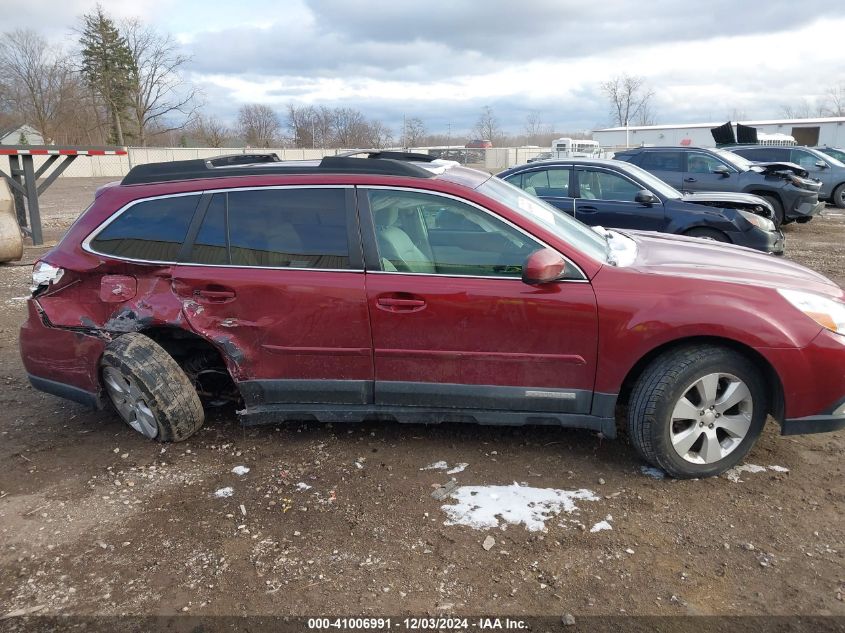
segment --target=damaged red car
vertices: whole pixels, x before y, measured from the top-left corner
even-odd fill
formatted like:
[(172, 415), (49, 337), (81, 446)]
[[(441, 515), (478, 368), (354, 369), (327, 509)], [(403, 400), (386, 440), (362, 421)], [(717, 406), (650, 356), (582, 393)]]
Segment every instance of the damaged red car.
[(452, 421), (491, 424), (544, 424), (591, 429), (613, 438), (617, 433), (616, 411), (626, 417), (629, 438), (645, 460), (677, 477), (705, 477), (723, 472), (747, 454), (771, 415), (785, 434), (829, 431), (845, 427), (845, 292), (830, 280), (799, 265), (736, 246), (672, 235), (591, 228), (495, 177), (423, 155), (379, 152), (284, 163), (269, 154), (135, 166), (122, 181), (103, 188), (61, 242), (35, 265), (28, 317), (20, 336), (23, 361), (33, 387), (98, 408), (110, 406), (136, 431), (160, 441), (183, 441), (202, 426), (206, 407), (233, 401), (244, 424), (284, 419), (342, 421), (373, 419), (426, 423)]

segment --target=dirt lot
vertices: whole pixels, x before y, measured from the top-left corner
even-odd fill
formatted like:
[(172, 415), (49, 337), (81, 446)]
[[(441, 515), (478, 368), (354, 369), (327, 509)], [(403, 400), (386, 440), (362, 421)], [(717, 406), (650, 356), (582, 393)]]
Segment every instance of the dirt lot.
[[(632, 448), (624, 442), (603, 440), (592, 433), (556, 429), (372, 424), (346, 426), (309, 424), (241, 429), (231, 411), (218, 413), (191, 441), (176, 445), (155, 444), (137, 435), (110, 412), (95, 412), (30, 389), (19, 358), (16, 333), (24, 317), (30, 267), (4, 266), (0, 268), (0, 463), (0, 616), (13, 610), (40, 608), (39, 614), (475, 614), (654, 614), (845, 614), (845, 471), (845, 433), (784, 439), (772, 423), (746, 461), (764, 470), (703, 481), (672, 481), (644, 472)], [(457, 499), (435, 500), (431, 492), (454, 476), (460, 486), (521, 486), (495, 490), (499, 495), (542, 494), (527, 488), (582, 491), (564, 500), (576, 506), (546, 520), (544, 532), (494, 519), (497, 528), (445, 524), (458, 516)], [(787, 256), (845, 283), (845, 215), (832, 209), (808, 225), (787, 227)], [(98, 180), (59, 179), (43, 200), (47, 240), (56, 240), (91, 199)], [(24, 262), (31, 262), (43, 249), (27, 248)]]

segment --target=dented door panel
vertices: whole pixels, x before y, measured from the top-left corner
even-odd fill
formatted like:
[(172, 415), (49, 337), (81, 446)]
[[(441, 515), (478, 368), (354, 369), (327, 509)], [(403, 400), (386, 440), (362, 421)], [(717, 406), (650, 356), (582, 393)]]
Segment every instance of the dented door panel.
[(224, 353), (235, 381), (258, 380), (328, 380), (373, 381), (373, 369), (370, 328), (362, 272), (347, 272), (226, 267), (213, 268), (180, 264), (173, 271), (173, 293), (182, 304), (184, 316), (191, 329), (216, 345)]

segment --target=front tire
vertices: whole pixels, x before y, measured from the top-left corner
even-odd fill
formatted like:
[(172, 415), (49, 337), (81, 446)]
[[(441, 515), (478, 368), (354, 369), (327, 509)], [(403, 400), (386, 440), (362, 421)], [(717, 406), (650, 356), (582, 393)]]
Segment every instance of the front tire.
[(726, 243), (730, 243), (730, 240), (726, 234), (719, 230), (703, 227), (697, 227), (687, 231), (684, 235), (691, 237), (698, 237), (696, 238)]
[(187, 439), (201, 427), (204, 421), (204, 412), (198, 395), (184, 371), (164, 349), (148, 337), (138, 333), (127, 333), (112, 341), (105, 350), (101, 362), (102, 377), (105, 390), (118, 413), (129, 426), (146, 437), (164, 442), (177, 442)]
[(845, 183), (844, 183), (837, 186), (832, 195), (832, 201), (834, 205), (838, 208), (845, 208)]
[(741, 354), (728, 349), (706, 345), (693, 345), (669, 351), (655, 359), (640, 376), (632, 391), (628, 413), (628, 430), (633, 443), (642, 458), (676, 478), (700, 478), (718, 475), (739, 463), (751, 448), (764, 427), (768, 410), (765, 384), (757, 367)]

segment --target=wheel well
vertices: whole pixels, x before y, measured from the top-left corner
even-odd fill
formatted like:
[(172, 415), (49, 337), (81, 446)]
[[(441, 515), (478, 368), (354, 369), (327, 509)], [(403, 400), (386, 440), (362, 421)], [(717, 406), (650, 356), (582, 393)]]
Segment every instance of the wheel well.
[(746, 193), (765, 198), (773, 198), (777, 200), (783, 206), (783, 201), (780, 195), (776, 191), (764, 190), (753, 190)]
[(769, 412), (776, 420), (780, 421), (784, 419), (785, 405), (783, 389), (780, 378), (770, 362), (752, 348), (735, 340), (716, 337), (703, 336), (686, 338), (668, 342), (652, 350), (638, 360), (630, 370), (623, 381), (617, 400), (617, 407), (627, 407), (629, 397), (635, 383), (646, 368), (654, 359), (668, 351), (685, 346), (699, 344), (707, 344), (730, 349), (743, 355), (762, 371), (769, 393)]
[(187, 374), (202, 399), (211, 404), (222, 404), (226, 402), (240, 403), (241, 399), (240, 393), (226, 365), (224, 358), (218, 349), (208, 341), (197, 335), (178, 328), (168, 327), (155, 327), (139, 331), (153, 340), (166, 350)]

